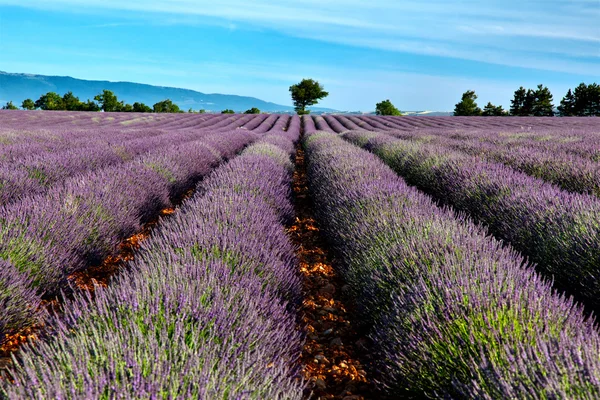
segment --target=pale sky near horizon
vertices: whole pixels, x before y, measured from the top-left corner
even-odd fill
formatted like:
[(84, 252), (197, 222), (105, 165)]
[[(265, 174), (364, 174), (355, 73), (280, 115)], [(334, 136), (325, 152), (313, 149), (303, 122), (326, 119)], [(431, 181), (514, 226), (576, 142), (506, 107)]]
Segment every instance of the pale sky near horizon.
[(318, 105), (343, 110), (373, 110), (376, 102), (389, 98), (400, 110), (429, 110), (450, 111), (466, 89), (475, 90), (481, 107), (489, 101), (508, 107), (512, 94), (519, 86), (533, 87), (542, 82), (550, 88), (556, 105), (568, 90), (581, 82), (600, 82), (600, 0), (557, 1), (553, 0), (463, 1), (336, 0), (322, 1), (222, 0), (218, 1), (92, 0), (85, 1), (0, 0), (0, 71), (53, 75), (66, 75), (84, 79), (126, 81), (187, 88), (207, 93), (222, 93), (252, 96), (282, 104), (291, 105), (288, 87), (306, 76), (320, 81), (331, 94)]

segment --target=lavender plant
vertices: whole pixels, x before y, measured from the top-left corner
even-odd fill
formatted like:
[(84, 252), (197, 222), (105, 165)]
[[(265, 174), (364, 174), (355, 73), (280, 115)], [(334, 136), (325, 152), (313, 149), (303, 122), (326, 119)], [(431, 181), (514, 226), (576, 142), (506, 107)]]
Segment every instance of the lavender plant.
[(381, 390), (394, 397), (409, 395), (448, 398), (575, 398), (590, 399), (600, 397), (600, 337), (592, 320), (586, 319), (580, 306), (554, 292), (549, 282), (543, 279), (514, 251), (488, 236), (485, 230), (447, 209), (437, 207), (427, 196), (408, 186), (389, 168), (376, 157), (327, 132), (316, 132), (305, 139), (310, 191), (316, 207), (318, 221), (340, 260), (340, 271), (357, 305), (358, 319), (371, 338), (371, 373), (376, 376)]
[(555, 286), (586, 303), (593, 311), (599, 308), (600, 282), (597, 278), (600, 264), (600, 248), (597, 243), (600, 236), (600, 224), (596, 216), (600, 214), (600, 201), (593, 196), (566, 192), (543, 181), (513, 170), (501, 164), (486, 162), (471, 156), (449, 150), (442, 146), (404, 141), (383, 134), (354, 132), (346, 134), (345, 138), (374, 152), (410, 183), (422, 189), (440, 201), (468, 214), (477, 221), (485, 224), (496, 237), (507, 242), (538, 265), (538, 270), (554, 280)]
[(301, 334), (296, 328), (296, 312), (299, 304), (300, 284), (294, 251), (281, 223), (288, 219), (291, 208), (290, 169), (280, 161), (290, 154), (270, 144), (256, 144), (209, 176), (199, 187), (197, 194), (172, 218), (162, 224), (143, 245), (129, 271), (120, 276), (107, 288), (97, 288), (95, 298), (81, 294), (65, 306), (65, 318), (55, 317), (51, 323), (57, 335), (36, 346), (24, 349), (15, 360), (17, 364), (11, 373), (15, 384), (4, 383), (2, 389), (7, 397), (166, 399), (170, 398), (301, 399), (304, 385), (298, 375), (298, 358), (302, 344)]
[[(99, 170), (67, 180), (63, 185), (53, 188), (45, 196), (35, 196), (2, 208), (0, 212), (0, 259), (7, 260), (29, 279), (39, 295), (54, 295), (67, 288), (68, 277), (74, 272), (100, 262), (106, 257), (115, 253), (118, 245), (122, 240), (139, 230), (141, 225), (161, 209), (170, 205), (170, 198), (180, 193), (193, 182), (206, 175), (224, 159), (231, 158), (248, 144), (257, 139), (257, 135), (241, 130), (223, 134), (208, 135), (196, 143), (178, 145), (151, 153), (136, 161)], [(21, 326), (13, 326), (12, 330), (18, 330)], [(0, 314), (12, 311), (0, 310)], [(22, 303), (27, 307), (26, 298)]]

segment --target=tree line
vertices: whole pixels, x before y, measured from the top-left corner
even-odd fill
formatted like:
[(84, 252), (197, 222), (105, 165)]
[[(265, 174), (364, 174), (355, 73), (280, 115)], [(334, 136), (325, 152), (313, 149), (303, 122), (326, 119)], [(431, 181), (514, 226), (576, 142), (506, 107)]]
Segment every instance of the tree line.
[(541, 84), (535, 89), (526, 89), (521, 86), (514, 93), (510, 109), (505, 111), (501, 106), (495, 106), (489, 101), (482, 111), (475, 102), (478, 97), (472, 89), (463, 93), (460, 102), (455, 105), (454, 116), (570, 116), (600, 116), (600, 85), (595, 83), (587, 85), (581, 82), (574, 90), (569, 89), (567, 93), (560, 102), (559, 106), (555, 108), (553, 102), (553, 96), (549, 89)]
[[(21, 108), (25, 110), (32, 110), (39, 109), (44, 110), (67, 111), (90, 111), (95, 112), (99, 111), (110, 112), (127, 112), (150, 113), (183, 113), (179, 106), (168, 99), (163, 100), (156, 103), (151, 107), (141, 102), (137, 102), (130, 104), (118, 99), (116, 95), (110, 90), (104, 90), (94, 97), (94, 101), (90, 100), (83, 102), (70, 91), (61, 96), (54, 92), (49, 92), (40, 96), (35, 102), (31, 99), (26, 99), (21, 103)], [(5, 110), (15, 110), (20, 109), (11, 101), (9, 101), (1, 108)], [(247, 114), (258, 114), (261, 112), (258, 108), (254, 107), (244, 112)], [(187, 113), (205, 113), (207, 110), (201, 109), (195, 112), (190, 108)], [(227, 109), (220, 112), (225, 114), (236, 113), (232, 109)]]

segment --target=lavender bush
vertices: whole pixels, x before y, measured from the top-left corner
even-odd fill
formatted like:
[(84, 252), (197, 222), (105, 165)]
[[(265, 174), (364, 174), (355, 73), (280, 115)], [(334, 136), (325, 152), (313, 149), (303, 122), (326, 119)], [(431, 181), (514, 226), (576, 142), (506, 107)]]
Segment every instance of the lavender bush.
[[(53, 295), (66, 288), (67, 279), (71, 273), (97, 263), (115, 252), (118, 244), (125, 238), (139, 230), (141, 225), (161, 209), (170, 205), (170, 198), (179, 194), (184, 188), (208, 173), (224, 159), (231, 158), (245, 146), (258, 138), (255, 134), (242, 130), (237, 130), (229, 133), (208, 135), (199, 141), (183, 145), (177, 145), (151, 153), (136, 161), (99, 170), (67, 180), (63, 185), (53, 188), (45, 196), (34, 196), (0, 209), (0, 258), (8, 261), (29, 278), (39, 295)], [(10, 310), (0, 310), (1, 314)]]
[(296, 312), (299, 304), (300, 286), (294, 250), (281, 223), (289, 219), (291, 211), (291, 171), (282, 161), (291, 154), (268, 143), (252, 145), (240, 156), (215, 171), (175, 216), (162, 224), (143, 245), (129, 271), (118, 278), (106, 289), (97, 288), (95, 299), (82, 295), (65, 306), (66, 318), (57, 317), (51, 322), (57, 336), (20, 352), (13, 374), (14, 384), (3, 383), (4, 394), (9, 397), (83, 398), (122, 398), (126, 399), (179, 398), (302, 399), (303, 384), (298, 375), (298, 358), (302, 344), (301, 334), (296, 328)]
[(379, 387), (393, 397), (409, 395), (448, 398), (575, 398), (590, 399), (600, 397), (600, 337), (591, 320), (586, 320), (580, 307), (553, 292), (549, 283), (538, 276), (516, 252), (487, 236), (484, 230), (463, 217), (436, 206), (427, 196), (408, 186), (389, 168), (376, 157), (327, 132), (316, 132), (305, 140), (311, 196), (316, 205), (317, 219), (340, 260), (341, 273), (357, 303), (359, 321), (372, 339), (371, 354), (371, 372), (379, 380)]
[(600, 225), (597, 218), (600, 213), (600, 201), (593, 196), (566, 192), (543, 181), (513, 170), (501, 164), (491, 163), (460, 153), (451, 151), (442, 146), (404, 141), (379, 133), (368, 133), (354, 132), (346, 134), (345, 138), (374, 152), (410, 183), (426, 191), (444, 204), (452, 205), (455, 209), (466, 212), (476, 220), (486, 225), (496, 237), (509, 243), (537, 264), (539, 270), (553, 279), (556, 286), (583, 301), (594, 310), (599, 310), (600, 282), (598, 278), (600, 263)]

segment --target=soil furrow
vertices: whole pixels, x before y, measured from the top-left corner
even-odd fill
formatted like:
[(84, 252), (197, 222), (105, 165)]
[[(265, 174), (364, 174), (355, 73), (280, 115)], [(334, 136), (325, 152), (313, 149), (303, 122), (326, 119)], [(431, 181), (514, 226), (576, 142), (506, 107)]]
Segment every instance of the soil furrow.
[(302, 307), (302, 322), (307, 328), (307, 338), (301, 358), (304, 378), (310, 383), (305, 398), (310, 399), (332, 399), (355, 400), (372, 398), (370, 385), (364, 368), (357, 358), (357, 354), (362, 348), (363, 341), (354, 330), (348, 316), (348, 309), (343, 300), (343, 284), (332, 266), (333, 261), (326, 249), (326, 244), (321, 236), (313, 215), (312, 206), (308, 193), (304, 152), (299, 144), (296, 156), (296, 167), (293, 184), (295, 194), (296, 220), (288, 230), (297, 247), (304, 288), (304, 299)]

